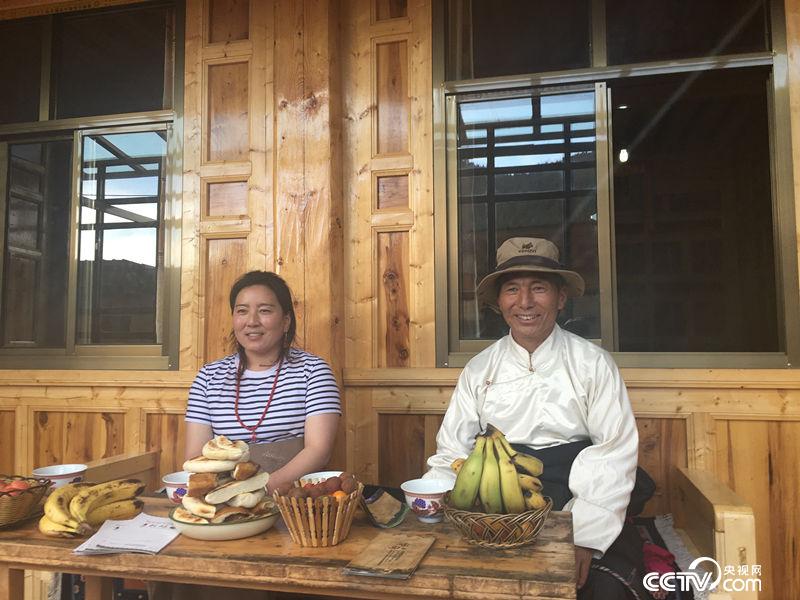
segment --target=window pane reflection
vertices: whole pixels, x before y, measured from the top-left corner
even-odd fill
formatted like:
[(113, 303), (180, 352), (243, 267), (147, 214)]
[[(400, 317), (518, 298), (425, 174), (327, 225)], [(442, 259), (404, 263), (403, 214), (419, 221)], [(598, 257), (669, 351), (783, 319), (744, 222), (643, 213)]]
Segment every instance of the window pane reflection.
[(769, 70), (753, 68), (612, 82), (615, 158), (625, 149), (627, 160), (614, 163), (614, 207), (620, 352), (772, 352), (781, 350), (774, 247), (767, 85)]
[(9, 144), (7, 200), (7, 217), (5, 227), (4, 268), (2, 306), (3, 347), (57, 348), (65, 345), (67, 260), (69, 232), (70, 180), (72, 153), (72, 140)]
[(517, 236), (542, 237), (552, 240), (560, 249), (563, 262), (581, 273), (587, 282), (586, 296), (570, 302), (559, 318), (563, 326), (589, 338), (600, 338), (596, 216), (594, 113), (594, 94), (590, 92), (471, 101), (459, 104), (457, 140), (459, 225), (459, 294), (461, 339), (494, 339), (506, 333), (507, 327), (498, 314), (476, 304), (475, 291), (478, 282), (495, 267), (495, 249), (508, 238)]
[(159, 274), (161, 268), (161, 207), (163, 203), (163, 162), (166, 152), (166, 143), (162, 132), (139, 132), (107, 135), (89, 135), (84, 138), (81, 194), (77, 344), (96, 344), (158, 343), (156, 312)]

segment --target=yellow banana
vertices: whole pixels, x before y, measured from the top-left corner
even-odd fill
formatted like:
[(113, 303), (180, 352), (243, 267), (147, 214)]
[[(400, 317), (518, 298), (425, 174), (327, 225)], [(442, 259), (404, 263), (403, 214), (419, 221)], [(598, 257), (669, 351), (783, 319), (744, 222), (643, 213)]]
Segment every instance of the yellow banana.
[(543, 486), (540, 480), (536, 477), (526, 474), (518, 473), (518, 476), (521, 488), (524, 490), (530, 490), (536, 492), (540, 492)]
[(537, 458), (521, 452), (517, 452), (512, 459), (514, 464), (528, 474), (537, 477), (543, 473), (543, 463)]
[(79, 491), (72, 499), (69, 506), (70, 512), (77, 521), (86, 521), (89, 513), (99, 506), (118, 501), (132, 498), (142, 493), (145, 487), (141, 481), (133, 479), (116, 480), (96, 485)]
[(491, 432), (491, 435), (495, 442), (495, 444), (501, 443), (507, 454), (513, 459), (517, 454), (517, 452), (511, 445), (507, 440), (502, 432), (497, 428), (490, 424), (487, 427), (487, 431)]
[(81, 524), (78, 520), (74, 519), (69, 511), (69, 505), (71, 500), (77, 493), (83, 489), (93, 486), (94, 484), (84, 482), (67, 484), (54, 490), (48, 497), (44, 505), (44, 513), (51, 522), (75, 529)]
[(484, 448), (486, 441), (485, 436), (477, 436), (475, 448), (466, 460), (458, 473), (455, 484), (450, 496), (452, 504), (457, 508), (463, 510), (471, 510), (475, 502), (478, 492), (483, 468), (484, 456)]
[(544, 508), (547, 503), (544, 497), (538, 492), (529, 490), (525, 490), (524, 495), (525, 503), (526, 507), (530, 510), (534, 510)]
[(458, 473), (461, 468), (463, 465), (466, 459), (462, 458), (457, 458), (452, 462), (450, 466), (452, 470), (454, 473)]
[(500, 484), (502, 499), (507, 513), (513, 514), (524, 512), (526, 508), (525, 502), (519, 480), (516, 470), (502, 444), (496, 446), (498, 457), (498, 462), (500, 474)]
[(80, 535), (78, 529), (54, 522), (47, 517), (47, 515), (43, 515), (39, 521), (38, 526), (41, 533), (53, 537), (66, 537), (70, 538)]
[(92, 510), (87, 516), (87, 523), (93, 527), (97, 527), (108, 519), (125, 520), (132, 518), (139, 514), (142, 510), (144, 502), (137, 499), (127, 499), (125, 500), (109, 503), (98, 507)]
[(500, 487), (500, 477), (498, 461), (495, 453), (493, 440), (491, 437), (487, 439), (484, 450), (484, 460), (479, 489), (479, 496), (485, 512), (491, 514), (503, 514), (503, 506)]

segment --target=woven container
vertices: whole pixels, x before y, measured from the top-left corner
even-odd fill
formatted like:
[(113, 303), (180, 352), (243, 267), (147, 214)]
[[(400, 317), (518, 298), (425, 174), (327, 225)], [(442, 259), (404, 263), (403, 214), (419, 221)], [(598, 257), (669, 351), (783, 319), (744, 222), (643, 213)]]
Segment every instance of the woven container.
[(516, 514), (491, 514), (467, 511), (452, 508), (449, 504), (449, 495), (445, 495), (444, 517), (454, 525), (468, 542), (486, 548), (511, 548), (533, 543), (540, 532), (552, 507), (552, 501), (549, 497), (545, 497), (547, 503), (543, 508)]
[(15, 490), (7, 492), (0, 492), (0, 527), (24, 520), (38, 511), (41, 501), (51, 484), (51, 480), (5, 475), (0, 475), (1, 480), (21, 480), (27, 482), (31, 487), (24, 490)]
[[(273, 496), (294, 542), (305, 547), (325, 547), (337, 545), (347, 537), (363, 490), (363, 484), (358, 482), (358, 488), (340, 501), (330, 496), (321, 496), (315, 499), (309, 498), (300, 499), (279, 495), (276, 491)], [(299, 487), (299, 482), (295, 482), (295, 487)]]

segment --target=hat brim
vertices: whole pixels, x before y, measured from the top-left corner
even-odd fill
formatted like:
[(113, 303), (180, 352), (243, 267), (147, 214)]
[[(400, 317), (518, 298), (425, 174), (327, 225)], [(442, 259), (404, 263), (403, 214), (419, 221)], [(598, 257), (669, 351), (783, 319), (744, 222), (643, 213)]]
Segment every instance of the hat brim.
[(565, 284), (564, 289), (569, 297), (583, 296), (585, 289), (585, 283), (582, 277), (576, 272), (564, 269), (559, 269), (537, 266), (516, 265), (508, 268), (490, 273), (481, 280), (476, 289), (476, 297), (480, 307), (486, 306), (498, 310), (496, 283), (498, 277), (511, 273), (548, 273), (560, 275)]

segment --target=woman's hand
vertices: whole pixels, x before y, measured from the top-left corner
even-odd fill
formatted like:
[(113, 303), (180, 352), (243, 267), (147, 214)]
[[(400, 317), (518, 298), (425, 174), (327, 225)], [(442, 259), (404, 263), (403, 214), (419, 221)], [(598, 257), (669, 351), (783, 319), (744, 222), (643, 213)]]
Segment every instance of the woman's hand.
[(325, 414), (313, 415), (306, 417), (304, 436), (304, 448), (283, 467), (271, 473), (267, 488), (270, 494), (283, 484), (292, 482), (307, 474), (324, 468), (327, 464), (333, 449), (340, 416), (331, 412)]
[(593, 557), (593, 550), (589, 548), (579, 546), (575, 546), (576, 576), (576, 586), (578, 589), (582, 588), (585, 584), (589, 573), (591, 561)]

